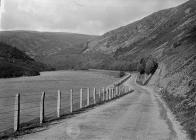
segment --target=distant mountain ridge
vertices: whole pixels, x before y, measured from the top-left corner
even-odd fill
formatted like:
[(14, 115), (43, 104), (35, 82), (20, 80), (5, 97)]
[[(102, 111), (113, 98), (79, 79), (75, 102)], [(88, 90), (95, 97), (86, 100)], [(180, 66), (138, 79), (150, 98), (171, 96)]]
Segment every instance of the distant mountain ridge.
[[(68, 69), (74, 66), (77, 60), (77, 56), (83, 52), (86, 49), (84, 45), (86, 42), (98, 36), (71, 33), (55, 32), (48, 32), (26, 31), (1, 31), (0, 34), (0, 41), (10, 45), (26, 53), (27, 55), (36, 60), (46, 64), (51, 65), (54, 67), (62, 69)], [(73, 60), (73, 66), (69, 64), (68, 63)]]

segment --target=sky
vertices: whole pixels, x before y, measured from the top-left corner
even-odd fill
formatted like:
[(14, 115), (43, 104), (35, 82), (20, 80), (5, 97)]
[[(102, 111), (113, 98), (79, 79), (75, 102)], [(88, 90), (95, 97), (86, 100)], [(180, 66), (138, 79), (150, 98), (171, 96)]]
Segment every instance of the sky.
[(0, 13), (1, 24), (0, 26), (1, 30), (30, 30), (43, 31), (66, 32), (71, 32), (85, 34), (89, 34), (100, 35), (108, 31), (121, 26), (125, 25), (142, 18), (150, 14), (159, 10), (176, 6), (188, 0), (1, 0), (1, 6)]

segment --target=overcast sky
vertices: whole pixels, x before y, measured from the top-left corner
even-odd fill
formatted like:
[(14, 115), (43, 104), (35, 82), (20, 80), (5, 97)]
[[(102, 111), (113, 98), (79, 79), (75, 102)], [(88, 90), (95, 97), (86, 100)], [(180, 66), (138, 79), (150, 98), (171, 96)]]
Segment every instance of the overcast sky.
[(188, 0), (4, 0), (0, 10), (2, 14), (0, 18), (2, 23), (1, 28), (4, 30), (11, 30), (22, 29), (27, 30), (50, 31), (56, 31), (71, 32), (87, 34), (102, 34), (110, 30), (130, 23), (143, 17), (148, 15), (153, 12), (178, 5)]

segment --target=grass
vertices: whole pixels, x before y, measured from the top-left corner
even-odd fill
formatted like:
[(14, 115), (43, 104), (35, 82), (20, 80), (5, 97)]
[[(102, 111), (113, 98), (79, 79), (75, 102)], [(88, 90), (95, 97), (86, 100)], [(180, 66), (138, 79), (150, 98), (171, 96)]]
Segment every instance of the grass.
[(166, 90), (162, 90), (161, 93), (162, 97), (165, 101), (172, 112), (175, 114), (177, 119), (188, 133), (191, 138), (192, 139), (194, 140), (196, 136), (196, 127), (195, 116), (196, 112), (195, 109), (196, 105), (194, 100), (193, 99), (195, 95), (194, 96), (194, 91), (191, 91), (192, 99), (190, 96), (188, 97), (175, 96), (171, 94), (169, 94)]

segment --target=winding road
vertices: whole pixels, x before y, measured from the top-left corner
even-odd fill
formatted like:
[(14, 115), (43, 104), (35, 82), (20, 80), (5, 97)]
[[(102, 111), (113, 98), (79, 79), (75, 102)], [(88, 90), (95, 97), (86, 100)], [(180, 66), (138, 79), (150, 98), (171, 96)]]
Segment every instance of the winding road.
[(135, 81), (136, 76), (132, 76), (125, 84), (125, 86), (129, 86), (135, 91), (121, 98), (103, 105), (96, 107), (93, 109), (70, 118), (60, 121), (55, 124), (49, 126), (46, 130), (23, 136), (16, 139), (21, 140), (188, 140), (184, 135), (178, 135), (180, 134), (177, 129), (174, 125), (174, 122), (168, 117), (168, 113), (162, 102), (161, 102), (156, 93), (154, 93), (153, 89), (149, 87), (144, 87), (136, 84)]

